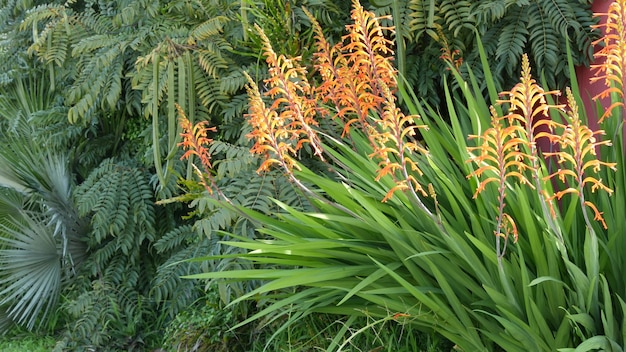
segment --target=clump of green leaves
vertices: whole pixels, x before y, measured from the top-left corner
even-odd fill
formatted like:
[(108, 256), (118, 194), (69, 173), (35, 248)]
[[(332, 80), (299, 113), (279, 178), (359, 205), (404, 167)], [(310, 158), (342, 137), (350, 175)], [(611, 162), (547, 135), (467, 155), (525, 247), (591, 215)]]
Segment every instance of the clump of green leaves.
[[(469, 69), (467, 80), (451, 65), (460, 92), (445, 89), (446, 116), (397, 85), (396, 71), (389, 65), (389, 51), (383, 33), (390, 30), (355, 0), (352, 24), (343, 42), (330, 47), (319, 37), (317, 69), (324, 82), (318, 85), (309, 82), (299, 61), (275, 54), (267, 43), (265, 50), (271, 76), (266, 80), (268, 105), (256, 85), (250, 84), (250, 136), (256, 143), (251, 151), (266, 156), (266, 166), (279, 166), (311, 201), (314, 211), (303, 211), (277, 201), (282, 211), (272, 216), (227, 202), (222, 206), (242, 213), (258, 224), (259, 239), (241, 237), (224, 243), (248, 251), (241, 260), (255, 269), (200, 273), (191, 278), (262, 281), (263, 285), (233, 301), (233, 305), (251, 299), (263, 307), (259, 313), (243, 321), (242, 325), (260, 319), (284, 319), (285, 329), (314, 313), (375, 317), (376, 322), (401, 317), (415, 330), (435, 330), (463, 350), (548, 351), (582, 349), (624, 349), (624, 283), (620, 276), (626, 268), (621, 251), (624, 244), (622, 213), (626, 195), (611, 191), (626, 188), (621, 104), (613, 104), (612, 116), (600, 130), (591, 130), (581, 110), (575, 80), (567, 95), (567, 105), (552, 102), (556, 91), (544, 90), (532, 76), (528, 59), (524, 58), (521, 79), (511, 90), (498, 95), (494, 79), (486, 79), (489, 100), (485, 99), (478, 79)], [(331, 175), (312, 171), (298, 161), (298, 151), (307, 146), (327, 162)], [(559, 146), (558, 152), (542, 152), (536, 141), (541, 138)], [(331, 117), (339, 124), (340, 136), (320, 122)], [(411, 115), (396, 108), (396, 94), (402, 95)], [(616, 5), (610, 19), (625, 18)], [(328, 344), (329, 351), (342, 345), (338, 338)], [(492, 77), (487, 63), (481, 68), (486, 77)], [(360, 80), (342, 79), (352, 74)], [(603, 139), (605, 131), (613, 141)], [(614, 100), (624, 95), (612, 94)]]
[(213, 351), (220, 352), (244, 350), (249, 343), (250, 336), (247, 328), (232, 329), (238, 322), (239, 318), (233, 309), (223, 308), (216, 285), (212, 286), (201, 299), (178, 314), (167, 326), (163, 346), (168, 351)]

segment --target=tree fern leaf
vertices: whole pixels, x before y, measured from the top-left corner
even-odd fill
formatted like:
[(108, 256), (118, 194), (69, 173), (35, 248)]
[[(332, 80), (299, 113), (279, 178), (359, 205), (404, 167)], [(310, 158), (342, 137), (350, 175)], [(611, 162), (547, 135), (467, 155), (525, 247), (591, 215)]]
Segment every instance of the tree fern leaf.
[(178, 249), (180, 245), (186, 242), (191, 241), (197, 237), (195, 231), (193, 230), (191, 225), (182, 225), (171, 230), (165, 234), (158, 240), (154, 244), (155, 249), (160, 253), (164, 253), (170, 251)]
[(438, 1), (434, 0), (411, 0), (408, 5), (412, 11), (409, 16), (409, 31), (414, 33), (415, 41), (419, 41), (425, 32), (426, 33), (433, 38), (437, 38), (438, 34), (436, 32), (437, 28), (441, 28), (442, 19), (439, 15)]
[(195, 39), (199, 41), (206, 40), (214, 36), (217, 36), (221, 34), (223, 29), (223, 25), (231, 19), (225, 16), (217, 16), (209, 19), (204, 22), (196, 27), (192, 30), (191, 34)]
[(236, 140), (242, 133), (241, 129), (244, 124), (244, 119), (242, 117), (248, 105), (248, 100), (247, 95), (242, 93), (231, 97), (229, 101), (224, 104), (223, 109), (223, 116), (224, 120), (222, 125), (218, 128), (226, 140)]
[(217, 173), (216, 178), (219, 179), (226, 177), (230, 178), (234, 178), (243, 171), (248, 171), (252, 169), (259, 159), (251, 154), (248, 147), (237, 146), (232, 144), (220, 141), (214, 141), (209, 149), (210, 153), (215, 156), (216, 160), (214, 163), (214, 167)]
[[(213, 248), (213, 243), (206, 239), (182, 248), (170, 256), (170, 258), (160, 266), (157, 271), (157, 275), (152, 279), (150, 286), (150, 296), (163, 308), (168, 317), (173, 317), (180, 311), (196, 300), (203, 291), (191, 280), (185, 280), (180, 277), (199, 271), (200, 269), (198, 264), (187, 261), (187, 259), (196, 257), (207, 254), (202, 252), (201, 248)], [(194, 237), (199, 238), (195, 232), (192, 232)]]
[(195, 69), (194, 74), (197, 78), (195, 82), (196, 87), (196, 91), (202, 105), (204, 105), (209, 113), (213, 111), (217, 108), (219, 103), (227, 99), (227, 97), (220, 91), (219, 86), (219, 82), (213, 79), (209, 76), (201, 69)]
[(456, 37), (458, 36), (460, 31), (464, 29), (467, 30), (473, 30), (475, 27), (475, 20), (471, 10), (471, 3), (467, 1), (443, 0), (438, 10), (443, 14), (443, 21), (447, 26), (449, 31)]
[[(559, 47), (559, 41), (556, 34), (546, 16), (545, 9), (541, 8), (538, 2), (537, 7), (531, 6), (529, 11), (535, 11), (542, 16), (532, 16), (529, 22), (528, 26), (530, 34), (529, 38), (529, 42), (532, 54), (537, 66), (546, 70), (546, 72), (556, 72), (557, 62), (558, 64), (559, 56), (564, 54)], [(548, 82), (553, 86), (555, 82)]]
[(74, 57), (78, 57), (95, 51), (102, 48), (109, 47), (113, 45), (119, 44), (119, 38), (111, 35), (105, 34), (96, 34), (83, 38), (72, 46), (72, 50), (71, 55)]
[(198, 62), (200, 66), (207, 74), (213, 78), (217, 78), (219, 70), (222, 70), (228, 68), (228, 63), (224, 59), (219, 52), (215, 51), (203, 50), (197, 51), (197, 56)]
[(220, 91), (226, 94), (234, 94), (239, 92), (244, 88), (247, 83), (247, 79), (243, 73), (245, 71), (242, 69), (234, 69), (234, 70), (220, 77)]
[(111, 64), (110, 68), (107, 70), (108, 75), (102, 90), (103, 97), (102, 101), (102, 105), (107, 104), (101, 107), (103, 111), (113, 111), (118, 108), (123, 86), (122, 84), (124, 64), (121, 57), (117, 57)]
[(569, 34), (570, 29), (574, 30), (578, 29), (578, 23), (576, 20), (571, 4), (566, 0), (535, 0), (539, 10), (542, 11), (542, 16), (547, 17), (552, 25), (552, 30), (558, 32), (562, 37), (567, 38)]
[(594, 18), (587, 2), (578, 6), (573, 6), (574, 15), (578, 24), (580, 24), (575, 28), (575, 36), (573, 44), (574, 44), (573, 48), (582, 48), (587, 50), (583, 50), (582, 55), (575, 55), (573, 58), (575, 64), (582, 64), (587, 65), (593, 56), (593, 46), (591, 43), (598, 37), (598, 33), (592, 29), (592, 25), (597, 24), (597, 18)]
[[(77, 204), (80, 213), (84, 215), (92, 214), (92, 231), (94, 238), (94, 244), (99, 244), (110, 236), (126, 241), (125, 237), (131, 239), (135, 237), (141, 238), (147, 233), (154, 233), (154, 209), (152, 203), (150, 191), (146, 176), (138, 170), (123, 164), (117, 163), (109, 159), (90, 174), (86, 181), (77, 188)], [(127, 251), (136, 243), (130, 242), (124, 242), (122, 250)]]
[(508, 20), (504, 21), (508, 24), (503, 27), (498, 39), (498, 46), (496, 52), (496, 59), (498, 63), (497, 69), (501, 71), (503, 69), (507, 70), (507, 74), (512, 75), (513, 71), (520, 59), (523, 53), (529, 33), (526, 26), (528, 18), (520, 15), (519, 10), (515, 12), (510, 12), (507, 16)]

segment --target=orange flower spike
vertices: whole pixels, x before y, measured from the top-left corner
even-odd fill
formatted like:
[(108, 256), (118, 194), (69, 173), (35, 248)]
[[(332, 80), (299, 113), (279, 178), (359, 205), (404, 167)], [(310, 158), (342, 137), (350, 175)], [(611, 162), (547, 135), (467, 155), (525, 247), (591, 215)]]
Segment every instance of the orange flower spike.
[[(380, 19), (391, 18), (388, 16), (376, 18), (373, 12), (366, 11), (357, 0), (353, 0), (353, 8), (351, 16), (354, 23), (346, 26), (346, 30), (350, 33), (343, 38), (348, 40), (348, 44), (344, 46), (344, 50), (350, 52), (347, 55), (348, 60), (356, 71), (356, 77), (362, 78), (358, 82), (372, 82), (371, 87), (363, 86), (372, 89), (368, 93), (376, 97), (380, 97), (382, 88), (377, 84), (379, 80), (392, 89), (397, 86), (396, 77), (396, 72), (391, 63), (393, 52), (391, 49), (393, 42), (384, 37), (384, 30), (393, 31), (392, 27), (382, 27), (379, 22)], [(368, 90), (358, 90), (365, 93)]]
[(600, 123), (609, 116), (616, 107), (624, 107), (623, 99), (624, 97), (624, 74), (626, 67), (626, 1), (622, 0), (617, 0), (610, 5), (607, 13), (597, 13), (596, 16), (606, 16), (606, 23), (592, 26), (592, 28), (597, 28), (604, 29), (605, 35), (591, 44), (596, 45), (603, 42), (603, 47), (593, 54), (595, 59), (604, 59), (601, 64), (591, 65), (592, 70), (596, 70), (596, 74), (589, 80), (592, 82), (603, 80), (606, 87), (603, 91), (593, 97), (594, 100), (608, 97), (613, 93), (617, 94), (619, 99), (613, 101), (600, 118)]
[(206, 169), (212, 168), (211, 161), (210, 163), (211, 156), (208, 150), (205, 146), (211, 144), (213, 140), (207, 137), (207, 131), (216, 132), (216, 127), (206, 127), (210, 121), (201, 121), (194, 125), (189, 121), (181, 107), (177, 103), (176, 105), (179, 115), (179, 124), (183, 131), (181, 132), (182, 142), (178, 143), (178, 146), (182, 146), (186, 151), (181, 158), (181, 160), (188, 159), (191, 155), (195, 155), (199, 157), (202, 164)]
[(246, 116), (248, 123), (252, 127), (252, 131), (245, 136), (256, 141), (251, 149), (251, 153), (265, 155), (265, 160), (257, 170), (258, 173), (269, 170), (273, 164), (278, 164), (286, 170), (289, 174), (293, 168), (298, 166), (291, 158), (290, 153), (296, 153), (289, 144), (278, 141), (290, 133), (285, 126), (284, 121), (279, 118), (278, 114), (274, 110), (267, 108), (261, 97), (260, 93), (256, 84), (248, 74), (244, 73), (248, 80), (247, 90), (249, 98), (249, 112)]
[[(323, 152), (319, 138), (311, 126), (318, 125), (315, 118), (316, 104), (314, 100), (309, 98), (313, 90), (306, 79), (306, 69), (299, 65), (300, 58), (287, 58), (283, 55), (278, 56), (274, 51), (268, 38), (259, 26), (255, 26), (264, 44), (264, 54), (269, 67), (270, 77), (264, 81), (270, 88), (266, 94), (272, 98), (273, 102), (269, 110), (278, 112), (275, 118), (281, 120), (286, 129), (282, 132), (294, 139), (299, 139), (304, 135), (316, 155), (323, 160)], [(303, 144), (295, 144), (300, 147)]]
[[(414, 116), (405, 116), (395, 104), (395, 98), (387, 86), (381, 82), (379, 85), (385, 98), (384, 110), (380, 119), (375, 121), (378, 128), (371, 126), (369, 135), (374, 151), (368, 156), (381, 159), (380, 166), (376, 180), (378, 180), (386, 175), (392, 175), (397, 185), (392, 188), (392, 192), (388, 193), (384, 200), (390, 199), (394, 191), (409, 189), (412, 194), (419, 193), (423, 196), (427, 196), (425, 189), (410, 173), (414, 172), (421, 176), (422, 171), (414, 160), (408, 157), (414, 152), (428, 154), (427, 150), (415, 142), (407, 141), (406, 137), (415, 135), (415, 129), (427, 128), (427, 126), (414, 124)], [(395, 155), (395, 158), (390, 155)]]
[(521, 184), (527, 184), (533, 187), (528, 180), (523, 174), (523, 171), (531, 168), (523, 160), (532, 160), (534, 157), (521, 151), (520, 146), (529, 142), (516, 136), (519, 134), (524, 134), (524, 130), (518, 125), (502, 126), (501, 119), (497, 115), (495, 109), (491, 106), (492, 120), (492, 127), (485, 131), (482, 136), (468, 136), (473, 139), (477, 138), (483, 141), (480, 146), (474, 147), (467, 147), (469, 154), (478, 150), (479, 154), (471, 157), (467, 162), (474, 162), (480, 167), (469, 174), (467, 178), (475, 177), (480, 178), (484, 173), (489, 171), (494, 172), (497, 176), (490, 176), (480, 182), (474, 195), (474, 199), (484, 190), (487, 184), (494, 182), (498, 183), (500, 188), (504, 187), (505, 179), (511, 177), (517, 178)]
[[(371, 12), (365, 11), (358, 1), (354, 1), (351, 15), (354, 23), (345, 27), (350, 34), (343, 37), (344, 45), (339, 44), (331, 47), (324, 37), (318, 22), (307, 12), (314, 29), (318, 53), (314, 55), (316, 59), (316, 69), (324, 80), (316, 90), (317, 100), (325, 102), (331, 101), (335, 106), (336, 113), (331, 115), (341, 118), (344, 126), (343, 135), (349, 134), (351, 127), (356, 125), (366, 132), (369, 127), (368, 114), (373, 110), (380, 114), (385, 100), (381, 94), (382, 89), (376, 84), (380, 80), (386, 82), (387, 86), (395, 88), (397, 84), (395, 80), (395, 71), (391, 63), (392, 50), (390, 48), (393, 43), (383, 36), (385, 30), (393, 29), (381, 27), (376, 16)], [(330, 114), (326, 109), (321, 114)]]
[(585, 200), (583, 190), (586, 185), (591, 184), (591, 191), (602, 190), (612, 195), (613, 190), (606, 186), (601, 180), (587, 174), (590, 173), (597, 173), (602, 166), (615, 170), (617, 164), (598, 160), (596, 153), (596, 148), (602, 145), (611, 146), (610, 140), (599, 141), (597, 137), (604, 134), (603, 130), (593, 131), (582, 123), (578, 115), (578, 107), (573, 95), (568, 87), (567, 92), (568, 104), (570, 108), (567, 113), (568, 124), (559, 141), (561, 148), (560, 152), (544, 153), (548, 156), (556, 156), (558, 163), (562, 165), (567, 164), (568, 168), (559, 169), (544, 179), (548, 179), (558, 176), (561, 181), (565, 182), (565, 176), (571, 176), (576, 184), (564, 191), (556, 192), (550, 199), (560, 199), (564, 195), (570, 193), (577, 195), (581, 203), (581, 207), (588, 207), (594, 211), (595, 218), (606, 226), (602, 217), (593, 204)]
[(340, 42), (332, 47), (325, 37), (322, 29), (316, 18), (304, 7), (303, 10), (312, 24), (317, 51), (313, 55), (315, 59), (315, 68), (323, 79), (316, 89), (316, 95), (320, 101), (325, 102), (332, 101), (336, 109), (337, 115), (333, 115), (333, 119), (336, 116), (343, 117), (339, 94), (341, 77), (340, 68), (345, 66), (345, 59), (341, 52)]
[(442, 53), (439, 58), (451, 65), (446, 69), (455, 69), (458, 73), (463, 62), (463, 58), (460, 55), (461, 52), (458, 49), (452, 50), (444, 33), (441, 27), (437, 27), (437, 35), (439, 36), (442, 48), (441, 49)]
[[(511, 91), (503, 92), (499, 95), (508, 96), (508, 99), (497, 100), (499, 104), (509, 103), (509, 113), (507, 116), (510, 125), (515, 121), (519, 121), (525, 128), (525, 132), (526, 138), (530, 141), (531, 153), (533, 156), (537, 156), (536, 139), (540, 137), (546, 137), (552, 139), (552, 132), (559, 124), (549, 118), (549, 110), (554, 108), (558, 109), (562, 109), (566, 106), (563, 104), (554, 105), (548, 104), (546, 100), (546, 96), (560, 96), (560, 91), (556, 90), (546, 92), (542, 87), (537, 84), (535, 79), (531, 76), (531, 69), (528, 57), (525, 53), (522, 58), (522, 68), (520, 82), (513, 87)], [(538, 128), (543, 125), (547, 126), (550, 132), (537, 132)]]
[(183, 141), (177, 144), (187, 151), (181, 156), (181, 160), (187, 159), (194, 155), (199, 158), (203, 167), (204, 174), (196, 165), (192, 164), (193, 168), (200, 179), (200, 183), (211, 195), (213, 192), (213, 188), (217, 188), (211, 174), (212, 165), (211, 164), (211, 156), (209, 150), (205, 147), (211, 144), (213, 140), (207, 137), (207, 133), (216, 131), (216, 127), (207, 127), (209, 121), (201, 121), (194, 125), (188, 119), (185, 113), (177, 103), (176, 108), (179, 115), (179, 124), (182, 129), (181, 136)]
[[(504, 255), (509, 234), (513, 234), (515, 242), (518, 236), (517, 228), (512, 218), (504, 212), (507, 184), (507, 179), (517, 179), (520, 184), (525, 184), (532, 188), (534, 188), (523, 172), (531, 167), (523, 161), (534, 158), (526, 153), (520, 148), (530, 142), (517, 136), (524, 135), (525, 131), (522, 127), (516, 124), (503, 126), (501, 121), (509, 121), (508, 118), (499, 118), (495, 109), (492, 105), (490, 109), (492, 115), (491, 120), (492, 127), (487, 130), (480, 136), (470, 136), (470, 138), (479, 138), (483, 142), (477, 147), (466, 147), (471, 156), (467, 162), (475, 162), (480, 167), (470, 173), (467, 178), (476, 177), (480, 180), (485, 174), (489, 174), (478, 185), (473, 198), (477, 198), (487, 185), (493, 183), (497, 184), (498, 198), (498, 209), (497, 222), (495, 231), (497, 255), (499, 262)], [(473, 152), (479, 152), (478, 155), (471, 155)], [(505, 244), (501, 244), (502, 238)]]
[(507, 239), (510, 234), (512, 234), (514, 239), (514, 243), (517, 243), (519, 236), (518, 230), (516, 224), (513, 219), (509, 214), (504, 213), (503, 216), (503, 227), (505, 231), (505, 235)]

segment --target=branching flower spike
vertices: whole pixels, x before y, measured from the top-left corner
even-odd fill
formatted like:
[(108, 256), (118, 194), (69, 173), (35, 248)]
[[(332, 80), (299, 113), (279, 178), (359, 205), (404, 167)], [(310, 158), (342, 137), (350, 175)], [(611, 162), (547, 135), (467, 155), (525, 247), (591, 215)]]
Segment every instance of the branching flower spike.
[[(513, 87), (510, 91), (500, 93), (501, 96), (506, 96), (509, 98), (496, 101), (500, 104), (509, 104), (509, 114), (506, 116), (510, 125), (518, 121), (524, 128), (524, 133), (529, 142), (531, 153), (534, 157), (538, 156), (536, 144), (537, 138), (545, 137), (550, 138), (554, 129), (561, 125), (549, 118), (549, 109), (562, 109), (566, 106), (562, 104), (556, 105), (547, 103), (547, 96), (559, 97), (560, 92), (556, 90), (547, 92), (540, 86), (536, 82), (532, 76), (528, 57), (525, 53), (522, 57), (522, 68), (520, 82)], [(540, 131), (543, 126), (549, 131)], [(533, 167), (536, 168), (536, 159), (535, 157)]]
[[(524, 128), (524, 137), (528, 142), (531, 157), (529, 163), (535, 187), (545, 200), (541, 204), (543, 212), (553, 219), (557, 215), (550, 195), (543, 184), (543, 178), (539, 173), (539, 151), (536, 142), (541, 138), (547, 138), (552, 144), (559, 138), (554, 134), (555, 128), (563, 128), (562, 124), (558, 123), (551, 118), (549, 112), (554, 109), (564, 110), (565, 104), (549, 104), (546, 99), (551, 96), (555, 98), (561, 95), (560, 91), (545, 91), (532, 76), (528, 57), (525, 53), (522, 57), (522, 67), (520, 81), (511, 90), (500, 93), (500, 95), (508, 97), (508, 99), (497, 100), (498, 104), (507, 104), (510, 110), (506, 117), (509, 124), (518, 124)], [(562, 240), (561, 230), (553, 221), (548, 219), (549, 226), (557, 237)]]
[[(471, 135), (471, 139), (477, 138), (480, 142), (479, 146), (466, 148), (472, 157), (466, 162), (474, 162), (479, 168), (471, 172), (468, 178), (475, 177), (481, 180), (474, 194), (474, 199), (486, 189), (487, 185), (493, 183), (497, 184), (498, 198), (498, 213), (495, 233), (498, 259), (504, 255), (509, 233), (513, 235), (516, 242), (518, 236), (516, 226), (513, 220), (505, 211), (505, 203), (507, 183), (507, 179), (516, 179), (519, 183), (535, 188), (523, 173), (531, 167), (525, 161), (535, 158), (523, 151), (528, 144), (527, 139), (519, 137), (525, 135), (525, 129), (516, 124), (505, 126), (501, 123), (507, 118), (498, 117), (495, 108), (490, 107), (492, 127), (487, 130), (480, 136)], [(502, 237), (505, 241), (504, 246), (499, 242)]]
[(592, 227), (585, 212), (585, 207), (590, 208), (594, 213), (594, 219), (602, 223), (602, 227), (607, 228), (602, 214), (592, 202), (586, 201), (583, 193), (586, 185), (591, 185), (591, 191), (600, 190), (612, 194), (613, 190), (607, 187), (602, 180), (595, 178), (592, 174), (597, 174), (602, 166), (616, 170), (616, 164), (597, 160), (596, 149), (602, 145), (612, 145), (609, 140), (598, 141), (599, 137), (604, 134), (604, 130), (593, 131), (580, 121), (576, 100), (568, 88), (567, 92), (568, 104), (570, 108), (567, 114), (568, 123), (558, 142), (561, 148), (559, 152), (545, 154), (549, 156), (556, 156), (559, 164), (565, 167), (546, 177), (546, 180), (557, 176), (564, 184), (569, 176), (573, 181), (570, 187), (555, 193), (552, 198), (560, 199), (566, 194), (573, 194), (579, 197), (581, 206), (588, 227)]
[(602, 29), (606, 35), (592, 43), (595, 45), (602, 43), (603, 47), (594, 54), (594, 58), (604, 61), (600, 64), (590, 66), (597, 72), (590, 80), (592, 82), (603, 80), (606, 88), (594, 97), (594, 99), (599, 99), (608, 97), (612, 94), (616, 94), (618, 99), (613, 99), (611, 104), (600, 118), (600, 122), (612, 114), (613, 110), (619, 107), (624, 108), (624, 73), (626, 69), (626, 0), (616, 0), (609, 5), (608, 13), (595, 14), (606, 17), (606, 24), (591, 26)]
[(200, 183), (211, 195), (214, 189), (216, 189), (214, 180), (211, 173), (212, 166), (210, 153), (206, 147), (212, 143), (212, 139), (208, 138), (207, 133), (216, 131), (216, 127), (207, 127), (209, 121), (201, 121), (194, 125), (189, 120), (180, 106), (176, 104), (179, 116), (179, 123), (182, 128), (182, 142), (177, 145), (182, 147), (186, 151), (180, 159), (187, 159), (194, 155), (198, 157), (203, 167), (203, 171), (198, 168), (195, 164), (192, 164), (196, 173), (200, 179)]
[(280, 140), (286, 140), (291, 134), (289, 127), (285, 125), (285, 120), (278, 118), (278, 113), (274, 110), (268, 108), (264, 102), (257, 86), (249, 75), (245, 73), (249, 82), (247, 89), (249, 98), (249, 114), (246, 115), (252, 131), (246, 136), (256, 142), (251, 149), (251, 153), (265, 155), (265, 160), (257, 170), (258, 173), (269, 170), (276, 163), (287, 172), (291, 174), (292, 169), (298, 167), (296, 162), (293, 158), (295, 151), (291, 143)]
[(395, 104), (395, 98), (387, 87), (382, 83), (378, 85), (383, 89), (385, 100), (384, 110), (380, 119), (375, 121), (377, 126), (372, 126), (369, 130), (369, 137), (374, 148), (374, 152), (368, 156), (372, 158), (380, 159), (377, 180), (387, 175), (391, 175), (396, 181), (396, 186), (391, 189), (384, 198), (383, 202), (391, 198), (397, 190), (409, 190), (419, 201), (418, 192), (423, 196), (428, 196), (425, 190), (412, 173), (423, 174), (416, 161), (409, 156), (416, 152), (428, 154), (426, 149), (413, 140), (417, 129), (427, 129), (426, 125), (416, 125), (415, 121), (418, 116), (405, 116)]
[(375, 17), (374, 13), (365, 11), (358, 1), (353, 1), (353, 8), (351, 16), (354, 23), (346, 26), (349, 34), (343, 37), (343, 42), (331, 47), (324, 36), (318, 22), (309, 14), (316, 36), (316, 43), (318, 51), (315, 55), (316, 61), (316, 68), (324, 80), (316, 90), (318, 101), (331, 102), (335, 105), (336, 113), (329, 115), (341, 118), (344, 125), (343, 135), (348, 134), (352, 126), (356, 125), (364, 131), (368, 130), (370, 123), (368, 119), (371, 111), (382, 114), (385, 99), (383, 95), (385, 89), (393, 90), (397, 87), (396, 72), (391, 62), (393, 55), (391, 47), (393, 43), (384, 36), (384, 32), (393, 33), (393, 28), (380, 26), (380, 17)]
[(264, 54), (269, 67), (270, 77), (264, 81), (270, 89), (264, 94), (274, 99), (269, 109), (273, 114), (273, 118), (281, 120), (273, 123), (282, 126), (282, 133), (274, 136), (279, 140), (276, 142), (289, 144), (294, 155), (306, 142), (311, 146), (316, 156), (323, 159), (321, 142), (312, 126), (317, 126), (316, 115), (317, 111), (315, 100), (311, 98), (312, 94), (312, 89), (306, 78), (306, 69), (299, 64), (300, 57), (288, 58), (283, 55), (277, 55), (274, 51), (269, 40), (260, 27), (255, 26), (264, 44)]

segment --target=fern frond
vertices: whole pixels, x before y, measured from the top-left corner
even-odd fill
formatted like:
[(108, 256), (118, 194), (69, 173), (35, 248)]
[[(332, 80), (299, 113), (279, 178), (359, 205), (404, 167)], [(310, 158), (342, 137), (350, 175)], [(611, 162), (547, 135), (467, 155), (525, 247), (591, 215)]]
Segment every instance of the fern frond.
[(498, 62), (497, 68), (500, 70), (507, 70), (508, 75), (512, 75), (514, 68), (519, 65), (519, 60), (523, 54), (529, 35), (527, 27), (527, 22), (529, 18), (523, 14), (520, 10), (508, 12), (506, 23), (509, 23), (503, 27), (498, 39), (498, 46), (496, 50), (496, 58)]
[(105, 34), (96, 34), (82, 39), (72, 46), (72, 56), (77, 57), (88, 53), (93, 52), (104, 47), (109, 47), (118, 43), (119, 43), (119, 38), (111, 35)]
[(237, 139), (241, 135), (246, 133), (242, 133), (242, 126), (244, 125), (242, 117), (248, 105), (247, 95), (243, 94), (239, 94), (233, 96), (228, 103), (223, 106), (223, 117), (224, 121), (220, 127), (220, 129), (225, 139), (231, 141)]
[[(193, 280), (186, 280), (181, 277), (195, 273), (201, 270), (199, 263), (193, 263), (188, 261), (189, 258), (195, 258), (206, 254), (203, 249), (212, 247), (214, 245), (207, 239), (200, 241), (195, 241), (170, 255), (168, 260), (158, 267), (156, 271), (156, 276), (151, 280), (150, 287), (150, 298), (159, 304), (162, 310), (162, 314), (172, 318), (196, 301), (204, 292)], [(195, 231), (191, 231), (194, 237), (199, 238)]]
[(222, 33), (224, 24), (230, 21), (229, 17), (223, 16), (217, 16), (209, 19), (197, 26), (191, 31), (191, 35), (195, 40), (200, 41), (209, 39)]
[(478, 1), (473, 3), (473, 8), (472, 12), (476, 17), (478, 22), (483, 23), (496, 22), (504, 17), (509, 7), (510, 6), (515, 3), (515, 0), (488, 0), (484, 1)]
[(437, 30), (441, 28), (442, 19), (439, 15), (440, 13), (438, 1), (434, 0), (410, 0), (408, 6), (412, 12), (409, 14), (410, 19), (408, 27), (409, 32), (414, 33), (414, 40), (419, 43), (425, 33), (436, 40), (438, 37)]
[(206, 50), (197, 50), (196, 54), (199, 64), (206, 73), (213, 78), (217, 78), (219, 70), (223, 70), (228, 68), (228, 63), (222, 56), (219, 52)]
[(258, 162), (258, 158), (251, 154), (248, 147), (239, 146), (224, 142), (216, 141), (210, 146), (210, 153), (218, 157), (214, 164), (217, 179), (228, 178), (233, 178), (244, 171), (248, 170)]
[(221, 103), (228, 100), (228, 95), (223, 92), (220, 88), (221, 82), (211, 77), (200, 67), (195, 67), (194, 70), (196, 93), (199, 99), (199, 102), (206, 108), (209, 113), (216, 111), (219, 107)]
[(245, 66), (241, 69), (237, 68), (233, 69), (233, 71), (221, 76), (220, 81), (220, 85), (219, 90), (225, 94), (235, 94), (239, 92), (244, 89), (248, 81), (243, 72), (248, 72), (253, 68)]
[(471, 10), (471, 3), (468, 1), (443, 0), (438, 10), (444, 14), (443, 19), (448, 28), (448, 31), (452, 33), (455, 37), (458, 36), (460, 31), (463, 30), (473, 31), (475, 27), (475, 20)]
[[(541, 7), (541, 3), (537, 3), (536, 6), (532, 6), (528, 9), (532, 12), (536, 11), (537, 15), (532, 17), (528, 24), (528, 30), (530, 34), (529, 39), (530, 48), (537, 66), (545, 68), (546, 72), (551, 72), (555, 71), (559, 61), (562, 50), (559, 46), (559, 41), (553, 24), (549, 23), (548, 12), (552, 11)], [(555, 84), (553, 81), (548, 83)]]
[(182, 245), (188, 242), (195, 240), (197, 236), (196, 232), (193, 230), (191, 225), (183, 225), (172, 229), (160, 237), (154, 244), (155, 249), (160, 253), (164, 253), (178, 249)]
[(572, 5), (568, 0), (537, 0), (536, 3), (543, 16), (545, 16), (551, 24), (552, 30), (561, 34), (561, 36), (566, 38), (569, 36), (570, 30), (578, 30), (578, 23), (572, 8), (579, 5)]
[(121, 240), (125, 236), (139, 240), (155, 235), (154, 223), (155, 219), (153, 201), (153, 195), (146, 176), (139, 169), (108, 159), (92, 172), (84, 183), (77, 187), (76, 192), (78, 211), (83, 216), (91, 215), (92, 231), (92, 246), (101, 243), (111, 235)]

